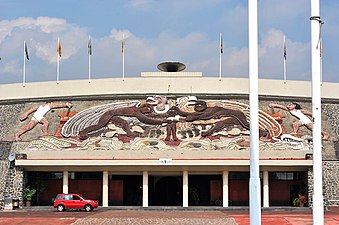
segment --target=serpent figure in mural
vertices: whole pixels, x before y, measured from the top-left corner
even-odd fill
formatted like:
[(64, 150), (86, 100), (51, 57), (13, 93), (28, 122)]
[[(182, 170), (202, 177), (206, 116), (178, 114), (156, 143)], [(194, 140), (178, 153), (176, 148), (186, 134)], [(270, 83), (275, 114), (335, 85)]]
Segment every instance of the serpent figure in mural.
[(87, 139), (90, 132), (96, 131), (106, 126), (110, 122), (117, 126), (122, 128), (126, 133), (128, 137), (135, 137), (139, 136), (139, 134), (132, 132), (130, 128), (129, 124), (126, 120), (121, 118), (120, 116), (131, 117), (135, 117), (141, 122), (146, 124), (157, 125), (161, 125), (167, 122), (166, 119), (160, 118), (158, 119), (149, 115), (152, 111), (152, 106), (147, 104), (140, 106), (136, 106), (121, 108), (113, 109), (105, 112), (100, 118), (97, 124), (92, 125), (80, 131), (79, 135), (80, 139)]
[[(201, 133), (201, 136), (204, 137), (212, 135), (212, 134), (221, 130), (230, 125), (240, 125), (246, 129), (250, 129), (250, 125), (246, 118), (245, 114), (239, 110), (229, 109), (222, 107), (218, 106), (208, 107), (206, 101), (195, 101), (194, 108), (195, 112), (186, 112), (176, 109), (178, 114), (181, 116), (183, 116), (185, 121), (190, 122), (201, 120), (205, 120), (216, 119), (217, 121), (213, 123), (212, 127), (208, 130)], [(259, 135), (261, 137), (266, 136), (266, 131), (260, 128)], [(221, 119), (226, 117), (226, 119)]]
[[(176, 135), (177, 131), (184, 124), (190, 124), (191, 129), (197, 130), (197, 125), (204, 127), (205, 124), (210, 125), (209, 129), (203, 132), (197, 131), (204, 137), (216, 134), (228, 126), (236, 125), (240, 125), (247, 130), (249, 129), (249, 106), (243, 103), (227, 101), (197, 101), (196, 97), (190, 96), (178, 98), (175, 105), (172, 100), (171, 108), (167, 103), (167, 97), (155, 95), (150, 97), (142, 104), (138, 101), (112, 103), (104, 105), (97, 106), (83, 110), (67, 121), (62, 130), (63, 137), (80, 136), (81, 139), (85, 139), (99, 130), (105, 127), (110, 123), (122, 128), (126, 132), (126, 136), (134, 137), (143, 135), (140, 133), (132, 132), (131, 128), (132, 124), (142, 127), (145, 136), (146, 130), (153, 127), (159, 129), (166, 126), (166, 141), (172, 140), (177, 141), (178, 139)], [(281, 132), (281, 126), (273, 118), (263, 111), (259, 110), (259, 118), (260, 136), (265, 136), (267, 130), (272, 137), (280, 136)]]
[(165, 140), (169, 141), (171, 134), (174, 141), (177, 141), (176, 132), (175, 119), (173, 113), (166, 104), (167, 98), (164, 96), (153, 96), (147, 98), (146, 103), (140, 106), (140, 102), (122, 103), (114, 103), (90, 108), (82, 111), (75, 116), (69, 121), (65, 125), (63, 128), (62, 133), (65, 137), (78, 136), (82, 139), (87, 139), (90, 133), (95, 132), (105, 127), (109, 122), (123, 129), (128, 137), (133, 137), (140, 136), (140, 134), (131, 131), (128, 121), (121, 117), (133, 117), (143, 124), (150, 125), (165, 125), (167, 130), (167, 136)]

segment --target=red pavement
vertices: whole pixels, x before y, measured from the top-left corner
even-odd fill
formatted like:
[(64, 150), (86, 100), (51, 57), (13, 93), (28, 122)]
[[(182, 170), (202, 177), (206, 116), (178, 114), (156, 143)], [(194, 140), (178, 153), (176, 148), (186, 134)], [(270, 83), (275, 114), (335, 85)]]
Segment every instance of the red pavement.
[[(218, 224), (234, 224), (245, 225), (250, 225), (249, 211), (234, 211), (222, 210), (210, 211), (182, 210), (174, 211), (152, 210), (106, 210), (100, 209), (93, 212), (75, 211), (58, 212), (55, 210), (24, 210), (0, 211), (0, 225), (16, 224), (49, 225), (56, 224), (60, 225), (79, 224), (88, 224), (95, 221), (95, 224), (133, 224), (137, 225), (168, 224), (173, 224), (173, 221), (178, 222), (174, 224), (182, 224), (206, 225), (208, 221), (214, 221)], [(262, 225), (312, 225), (312, 211), (306, 211), (298, 212), (292, 211), (262, 211)], [(339, 225), (339, 210), (336, 209), (325, 212), (325, 225)], [(179, 223), (183, 221), (186, 223)]]
[[(262, 216), (261, 220), (263, 225), (273, 225), (271, 224), (278, 225), (312, 225), (313, 223), (312, 212), (293, 212), (277, 211), (279, 212), (274, 211), (270, 212), (271, 211), (265, 211), (267, 212), (262, 212)], [(332, 210), (326, 211), (324, 217), (324, 225), (339, 225), (339, 210), (336, 208), (332, 208)], [(242, 225), (249, 225), (250, 221), (249, 214), (241, 213), (234, 214), (230, 213), (230, 217), (234, 218), (237, 224)]]

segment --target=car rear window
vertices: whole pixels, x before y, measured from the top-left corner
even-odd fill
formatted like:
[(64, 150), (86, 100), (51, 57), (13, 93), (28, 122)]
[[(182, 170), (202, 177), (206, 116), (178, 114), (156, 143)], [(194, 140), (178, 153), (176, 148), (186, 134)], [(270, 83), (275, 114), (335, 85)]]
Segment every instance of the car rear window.
[(62, 195), (58, 194), (60, 195), (57, 195), (55, 199), (58, 200), (60, 200), (62, 197)]

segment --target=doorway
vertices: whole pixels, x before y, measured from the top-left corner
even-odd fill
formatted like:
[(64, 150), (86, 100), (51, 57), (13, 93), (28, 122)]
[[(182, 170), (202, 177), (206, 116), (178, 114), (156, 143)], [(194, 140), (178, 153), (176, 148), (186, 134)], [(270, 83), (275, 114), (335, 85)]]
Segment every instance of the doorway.
[(182, 176), (150, 176), (149, 179), (150, 194), (149, 199), (150, 205), (157, 206), (182, 206), (183, 193), (182, 192)]

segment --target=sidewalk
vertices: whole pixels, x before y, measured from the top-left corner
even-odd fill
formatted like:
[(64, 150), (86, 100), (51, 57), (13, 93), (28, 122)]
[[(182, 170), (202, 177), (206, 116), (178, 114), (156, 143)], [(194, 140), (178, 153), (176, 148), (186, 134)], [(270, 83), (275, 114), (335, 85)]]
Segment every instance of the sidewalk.
[[(16, 224), (50, 225), (54, 224), (63, 225), (75, 224), (73, 225), (92, 224), (104, 225), (108, 224), (131, 225), (206, 225), (236, 225), (234, 224), (245, 225), (250, 224), (249, 217), (249, 211), (245, 209), (241, 210), (237, 209), (233, 209), (203, 210), (198, 208), (181, 210), (170, 209), (171, 207), (160, 209), (153, 208), (145, 210), (131, 209), (133, 208), (123, 210), (121, 209), (106, 209), (100, 208), (92, 212), (70, 210), (63, 212), (58, 212), (51, 207), (38, 208), (32, 207), (29, 209), (25, 209), (6, 211), (0, 211), (0, 225)], [(312, 211), (307, 208), (303, 210), (292, 208), (288, 210), (273, 209), (269, 210), (262, 210), (262, 225), (307, 225), (312, 224)], [(339, 224), (339, 210), (336, 208), (325, 211), (325, 224), (330, 225)]]

